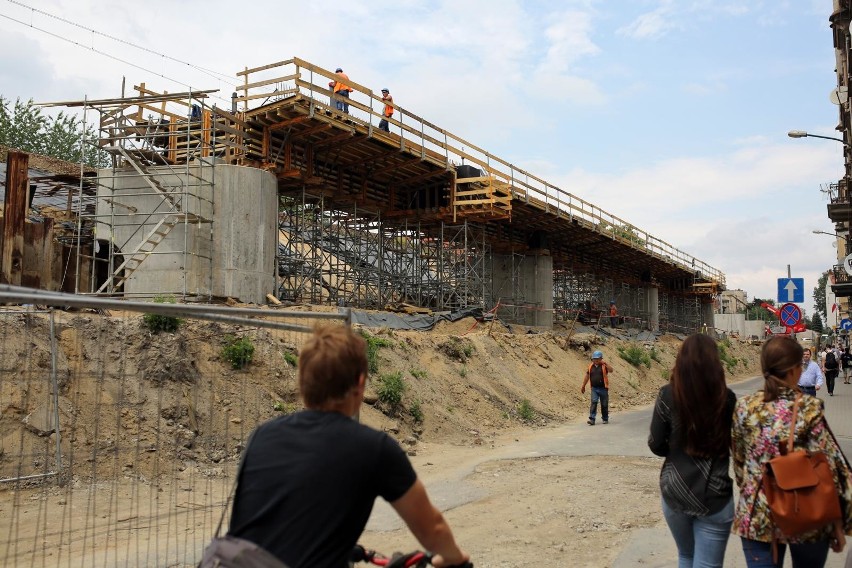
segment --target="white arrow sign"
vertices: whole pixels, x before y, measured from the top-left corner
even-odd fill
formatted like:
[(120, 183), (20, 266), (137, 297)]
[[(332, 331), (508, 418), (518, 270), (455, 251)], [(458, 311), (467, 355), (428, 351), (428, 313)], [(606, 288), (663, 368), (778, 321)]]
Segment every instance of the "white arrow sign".
[(795, 291), (798, 289), (791, 278), (784, 287), (787, 293), (787, 302), (793, 302), (795, 297)]

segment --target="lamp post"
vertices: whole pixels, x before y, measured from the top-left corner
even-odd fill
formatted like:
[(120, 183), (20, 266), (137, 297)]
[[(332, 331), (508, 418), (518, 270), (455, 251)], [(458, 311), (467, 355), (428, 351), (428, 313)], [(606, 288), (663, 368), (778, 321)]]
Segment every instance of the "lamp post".
[(800, 138), (811, 137), (837, 141), (847, 146), (846, 142), (840, 138), (820, 135), (809, 133), (805, 131), (799, 130), (792, 130), (788, 132), (788, 136), (792, 138)]

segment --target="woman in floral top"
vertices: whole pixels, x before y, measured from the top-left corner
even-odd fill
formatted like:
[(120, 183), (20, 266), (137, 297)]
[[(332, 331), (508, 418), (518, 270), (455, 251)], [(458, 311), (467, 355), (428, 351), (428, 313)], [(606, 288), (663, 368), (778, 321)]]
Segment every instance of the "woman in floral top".
[[(789, 543), (794, 568), (819, 568), (825, 565), (829, 546), (836, 552), (841, 552), (846, 542), (842, 534), (837, 540), (832, 525), (791, 538), (784, 537), (773, 525), (765, 496), (762, 490), (763, 464), (779, 455), (779, 444), (789, 437), (794, 400), (800, 392), (797, 386), (802, 370), (802, 347), (793, 339), (786, 337), (773, 337), (764, 344), (761, 355), (761, 364), (765, 381), (765, 389), (739, 399), (735, 408), (732, 432), (732, 456), (736, 481), (740, 491), (732, 531), (741, 537), (748, 567), (782, 567), (786, 547), (785, 542)], [(796, 422), (794, 448), (825, 453), (833, 471), (844, 514), (844, 532), (852, 535), (852, 474), (842, 453), (827, 426), (821, 400), (809, 395), (802, 395)], [(777, 564), (772, 561), (772, 539), (778, 540)]]

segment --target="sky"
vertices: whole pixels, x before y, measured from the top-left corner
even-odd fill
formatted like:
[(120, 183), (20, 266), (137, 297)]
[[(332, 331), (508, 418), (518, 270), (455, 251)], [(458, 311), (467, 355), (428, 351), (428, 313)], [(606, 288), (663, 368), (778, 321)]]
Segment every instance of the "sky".
[(148, 0), (142, 4), (81, 0), (0, 0), (0, 96), (41, 102), (119, 97), (123, 79), (128, 86), (144, 82), (154, 90), (221, 89), (219, 106), (229, 107), (237, 71), (297, 57), (330, 69), (342, 66), (352, 80), (375, 89), (389, 88), (397, 104), (501, 158), (587, 201), (724, 272), (728, 289), (744, 289), (750, 298), (776, 298), (779, 277), (805, 278), (805, 313), (813, 314), (812, 292), (821, 273), (837, 263), (833, 237), (811, 231), (835, 232), (827, 216), (826, 186), (843, 176), (842, 143), (815, 138), (791, 139), (790, 129), (838, 137), (839, 110), (828, 97), (837, 85), (828, 0), (564, 0), (556, 1), (462, 0), (349, 0), (343, 3), (254, 0), (246, 4), (208, 0)]

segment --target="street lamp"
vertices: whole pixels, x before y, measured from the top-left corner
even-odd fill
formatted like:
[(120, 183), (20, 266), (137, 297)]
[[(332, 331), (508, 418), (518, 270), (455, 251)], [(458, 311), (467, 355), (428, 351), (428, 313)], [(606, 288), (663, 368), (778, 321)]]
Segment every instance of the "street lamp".
[(846, 142), (840, 138), (820, 135), (809, 133), (805, 131), (799, 130), (792, 130), (788, 132), (788, 136), (792, 138), (799, 138), (812, 137), (833, 140), (840, 142), (846, 145)]
[(823, 231), (817, 230), (812, 230), (813, 235), (814, 234), (822, 234), (831, 236), (837, 238), (842, 238), (841, 236), (835, 233), (831, 233)]

